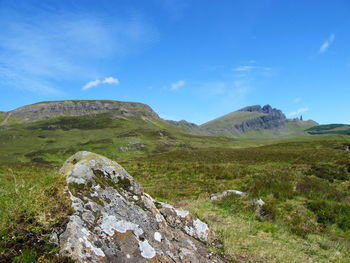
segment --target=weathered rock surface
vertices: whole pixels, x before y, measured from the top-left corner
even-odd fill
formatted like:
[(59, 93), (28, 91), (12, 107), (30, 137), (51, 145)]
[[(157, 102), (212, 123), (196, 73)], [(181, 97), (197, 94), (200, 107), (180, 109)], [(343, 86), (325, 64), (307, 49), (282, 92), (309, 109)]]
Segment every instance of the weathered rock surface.
[(126, 146), (122, 146), (118, 147), (118, 150), (122, 152), (127, 152), (131, 150), (143, 150), (145, 149), (145, 145), (141, 143), (137, 143), (135, 144), (134, 144)]
[(207, 130), (211, 134), (225, 133), (232, 134), (236, 136), (241, 133), (245, 133), (255, 131), (269, 130), (274, 132), (282, 130), (287, 130), (288, 128), (287, 124), (289, 120), (285, 116), (282, 111), (275, 108), (273, 108), (269, 105), (262, 106), (258, 105), (254, 105), (246, 107), (234, 112), (225, 115), (203, 124), (200, 127)]
[(60, 172), (66, 175), (68, 186), (67, 190), (71, 197), (74, 213), (71, 215), (65, 231), (58, 237), (60, 248), (60, 253), (70, 257), (78, 262), (196, 262), (201, 263), (210, 262), (224, 262), (219, 257), (209, 252), (205, 244), (210, 239), (210, 231), (207, 225), (186, 211), (176, 209), (170, 205), (156, 201), (142, 190), (141, 186), (117, 163), (102, 156), (87, 152), (78, 152), (66, 161)]
[(235, 194), (241, 196), (246, 196), (247, 194), (247, 193), (236, 190), (235, 190), (229, 189), (231, 190), (227, 190), (221, 193), (211, 194), (210, 197), (211, 200), (216, 200), (224, 197), (231, 194)]
[(254, 106), (250, 106), (242, 109), (238, 111), (255, 112), (265, 114), (265, 115), (249, 120), (235, 126), (236, 129), (241, 132), (246, 132), (266, 129), (271, 130), (282, 129), (286, 127), (287, 120), (285, 115), (282, 112), (282, 111), (271, 107), (270, 105), (266, 105), (262, 107), (259, 104)]
[(11, 116), (11, 118), (18, 119), (29, 122), (34, 121), (58, 117), (89, 115), (94, 115), (107, 112), (110, 112), (117, 116), (127, 116), (150, 117), (159, 119), (159, 116), (147, 105), (140, 103), (123, 102), (119, 101), (105, 100), (69, 100), (65, 101), (55, 101), (38, 103), (18, 108), (7, 113), (6, 114)]

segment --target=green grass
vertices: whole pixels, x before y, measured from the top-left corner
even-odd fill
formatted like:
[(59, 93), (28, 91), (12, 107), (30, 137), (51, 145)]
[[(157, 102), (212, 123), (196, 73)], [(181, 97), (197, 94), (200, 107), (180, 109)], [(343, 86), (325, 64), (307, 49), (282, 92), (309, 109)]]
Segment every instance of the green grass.
[[(187, 207), (198, 216), (206, 221), (222, 235), (224, 250), (237, 262), (347, 262), (350, 258), (350, 212), (349, 195), (350, 155), (342, 149), (343, 144), (347, 144), (349, 140), (339, 141), (321, 141), (290, 142), (251, 148), (233, 149), (202, 149), (173, 152), (153, 155), (135, 160), (123, 162), (124, 167), (142, 184), (147, 192), (157, 199)], [(229, 189), (243, 190), (249, 194), (247, 198), (230, 196), (220, 201), (208, 201), (209, 194), (223, 191)], [(256, 211), (254, 200), (261, 198), (267, 203), (259, 215)], [(271, 242), (275, 246), (268, 246)]]
[(236, 111), (234, 112), (230, 113), (216, 119), (210, 121), (201, 125), (201, 127), (205, 128), (214, 129), (220, 129), (222, 128), (232, 130), (234, 129), (234, 125), (240, 124), (244, 122), (261, 116), (265, 116), (266, 114), (261, 113), (253, 112)]
[[(158, 120), (144, 120), (133, 117), (114, 119), (109, 113), (91, 117), (73, 117), (59, 118), (31, 123), (16, 123), (0, 127), (0, 262), (31, 262), (37, 260), (52, 262), (65, 262), (55, 256), (57, 248), (47, 242), (51, 229), (63, 225), (70, 211), (69, 201), (63, 193), (65, 180), (57, 174), (57, 170), (69, 156), (80, 150), (93, 151), (118, 161), (154, 198), (186, 208), (208, 223), (223, 245), (213, 245), (212, 249), (220, 253), (225, 253), (235, 262), (349, 262), (350, 242), (350, 210), (349, 206), (350, 174), (350, 155), (342, 149), (350, 143), (350, 137), (343, 135), (322, 135), (257, 139), (247, 138), (233, 139), (228, 137), (192, 135), (179, 128)], [(246, 198), (230, 196), (218, 201), (209, 201), (209, 194), (234, 189), (250, 193)], [(260, 197), (267, 203), (258, 214), (254, 201)], [(127, 152), (120, 151), (118, 147), (131, 147)], [(295, 131), (302, 131), (303, 127), (294, 127)], [(133, 147), (143, 144), (144, 148)]]
[(68, 262), (67, 259), (61, 258), (56, 255), (58, 249), (48, 241), (52, 230), (61, 226), (66, 222), (70, 209), (70, 204), (69, 197), (63, 193), (65, 181), (52, 167), (40, 165), (33, 163), (25, 163), (27, 164), (5, 165), (0, 165), (0, 262), (34, 262), (40, 256), (48, 262)]
[[(221, 137), (200, 136), (188, 134), (182, 129), (158, 120), (143, 120), (139, 118), (133, 117), (114, 119), (112, 115), (106, 114), (101, 114), (93, 117), (65, 117), (30, 123), (6, 125), (0, 127), (0, 157), (2, 162), (11, 163), (21, 161), (32, 161), (59, 165), (67, 158), (74, 153), (80, 150), (94, 151), (116, 160), (148, 155), (149, 153), (163, 152), (178, 149), (190, 149), (202, 147), (209, 147), (230, 145), (234, 145), (234, 140)], [(131, 146), (136, 144), (142, 144), (146, 147), (142, 149), (136, 149)], [(126, 147), (133, 148), (129, 151), (125, 152), (119, 151), (119, 147)]]
[(350, 135), (350, 125), (340, 124), (332, 124), (328, 125), (322, 125), (314, 127), (311, 128), (306, 130), (309, 134), (315, 135), (326, 134), (333, 134)]
[(288, 120), (286, 123), (286, 127), (281, 129), (275, 130), (264, 130), (254, 131), (242, 133), (237, 130), (234, 126), (253, 119), (267, 115), (262, 113), (252, 112), (237, 111), (228, 114), (221, 117), (208, 122), (201, 125), (201, 127), (209, 129), (217, 130), (224, 129), (228, 131), (219, 133), (220, 136), (224, 136), (236, 138), (246, 138), (251, 139), (285, 137), (294, 137), (303, 136), (309, 134), (304, 130), (306, 130), (319, 124), (313, 121), (300, 121)]

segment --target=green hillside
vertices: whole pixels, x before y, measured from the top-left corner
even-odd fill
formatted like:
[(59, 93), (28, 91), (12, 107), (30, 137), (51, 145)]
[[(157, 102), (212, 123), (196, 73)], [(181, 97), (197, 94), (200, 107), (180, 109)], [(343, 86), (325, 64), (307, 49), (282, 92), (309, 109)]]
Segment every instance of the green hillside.
[(321, 125), (307, 129), (306, 131), (310, 134), (314, 135), (325, 134), (335, 134), (350, 135), (350, 125), (340, 124), (330, 124), (328, 125)]
[(248, 120), (254, 119), (258, 117), (266, 115), (266, 114), (254, 112), (236, 111), (231, 113), (230, 113), (223, 116), (210, 121), (201, 125), (201, 127), (211, 129), (234, 129), (234, 125), (239, 124)]
[[(347, 262), (350, 258), (350, 208), (348, 199), (350, 171), (349, 154), (341, 149), (350, 142), (350, 137), (338, 135), (324, 136), (311, 136), (295, 138), (288, 143), (284, 137), (278, 144), (276, 139), (266, 140), (272, 144), (259, 147), (245, 147), (237, 149), (230, 149), (220, 140), (216, 141), (218, 147), (212, 147), (215, 141), (207, 142), (202, 138), (187, 137), (173, 131), (176, 138), (197, 144), (198, 149), (181, 147), (173, 148), (170, 152), (154, 153), (126, 153), (122, 155), (107, 141), (86, 141), (82, 148), (118, 155), (119, 163), (142, 184), (145, 190), (158, 200), (168, 202), (189, 210), (210, 225), (217, 235), (217, 244), (212, 249), (218, 253), (223, 254), (233, 262)], [(58, 150), (42, 146), (44, 152), (37, 155), (48, 163), (45, 163), (31, 155), (24, 158), (22, 162), (5, 163), (3, 151), (0, 161), (0, 212), (0, 262), (35, 262), (40, 258), (41, 262), (70, 262), (65, 259), (57, 256), (57, 248), (48, 241), (52, 229), (64, 223), (69, 212), (69, 200), (63, 193), (65, 182), (56, 171), (67, 153), (62, 150), (71, 144), (75, 152), (79, 147), (70, 137), (75, 134), (67, 123), (59, 131), (45, 130), (46, 123), (41, 121), (41, 133), (25, 134), (36, 141), (36, 135), (54, 135), (57, 141), (59, 134), (63, 139), (58, 142), (68, 141)], [(246, 197), (229, 196), (217, 201), (208, 200), (210, 194), (223, 191), (229, 189), (235, 189), (249, 193)], [(260, 198), (266, 203), (261, 212), (257, 212), (254, 202)], [(80, 135), (86, 140), (88, 126), (83, 120), (78, 126), (86, 128), (80, 131)], [(8, 140), (18, 154), (23, 150), (12, 140)], [(151, 135), (154, 130), (150, 124), (144, 131), (149, 130), (148, 141), (154, 141)], [(27, 152), (35, 152), (34, 144), (26, 144)], [(120, 135), (133, 137), (130, 130), (128, 134), (115, 132), (113, 136)], [(16, 138), (20, 138), (21, 129), (17, 128)], [(108, 127), (105, 132), (111, 133), (113, 127)], [(94, 137), (96, 131), (90, 130)], [(147, 137), (138, 133), (142, 139)]]
[(306, 135), (310, 134), (304, 131), (319, 124), (311, 120), (307, 121), (303, 121), (298, 119), (287, 119), (281, 110), (273, 108), (269, 105), (262, 106), (258, 105), (252, 105), (254, 106), (249, 106), (242, 109), (225, 115), (203, 124), (199, 127), (217, 136), (225, 136), (235, 138), (252, 138), (257, 139), (277, 137), (293, 137)]
[[(255, 148), (227, 149), (222, 148), (179, 151), (154, 155), (122, 163), (145, 188), (148, 193), (160, 200), (175, 203), (190, 210), (210, 225), (220, 236), (223, 241), (222, 252), (229, 254), (233, 262), (346, 262), (350, 260), (350, 205), (348, 199), (348, 193), (350, 185), (350, 155), (342, 150), (343, 145), (349, 143), (349, 138), (342, 140), (303, 141), (277, 144)], [(217, 201), (212, 201), (207, 197), (212, 193), (220, 192), (229, 189), (234, 189), (247, 192), (249, 196), (243, 197), (232, 195)], [(254, 202), (260, 198), (266, 203), (260, 216), (257, 212)]]
[[(0, 208), (0, 262), (44, 262), (59, 263), (71, 261), (57, 254), (58, 248), (49, 241), (52, 230), (64, 225), (70, 212), (70, 200), (64, 193), (65, 179), (58, 173), (58, 169), (68, 157), (78, 151), (84, 150), (99, 153), (117, 161), (144, 187), (145, 191), (158, 200), (167, 202), (188, 210), (207, 223), (215, 232), (215, 242), (210, 245), (212, 250), (222, 255), (230, 262), (350, 262), (350, 206), (349, 201), (350, 179), (350, 157), (343, 147), (350, 144), (350, 137), (343, 133), (326, 134), (328, 130), (346, 129), (346, 125), (312, 127), (317, 123), (310, 121), (287, 120), (286, 129), (257, 131), (240, 134), (236, 139), (225, 134), (208, 136), (189, 134), (184, 127), (173, 125), (160, 119), (131, 116), (117, 116), (109, 112), (90, 116), (60, 117), (28, 123), (10, 123), (0, 126)], [(248, 193), (246, 197), (230, 196), (214, 202), (209, 199), (210, 194), (224, 191), (234, 189)], [(237, 112), (218, 119), (223, 124), (227, 121), (246, 120), (258, 115), (247, 112)], [(266, 203), (260, 210), (254, 203), (260, 198)], [(305, 129), (325, 133), (312, 136), (306, 133)]]
[(107, 156), (116, 160), (147, 155), (153, 153), (169, 151), (179, 149), (225, 146), (231, 147), (235, 147), (235, 140), (223, 137), (201, 136), (189, 134), (183, 129), (169, 124), (163, 121), (156, 119), (143, 119), (135, 117), (127, 117), (115, 119), (112, 114), (107, 113), (94, 116), (64, 117), (34, 122), (35, 123), (22, 123), (0, 126), (0, 158), (2, 163), (6, 162), (10, 163), (22, 161), (23, 162), (32, 161), (44, 163), (54, 163), (59, 165), (67, 158), (74, 153), (80, 150), (93, 151)]

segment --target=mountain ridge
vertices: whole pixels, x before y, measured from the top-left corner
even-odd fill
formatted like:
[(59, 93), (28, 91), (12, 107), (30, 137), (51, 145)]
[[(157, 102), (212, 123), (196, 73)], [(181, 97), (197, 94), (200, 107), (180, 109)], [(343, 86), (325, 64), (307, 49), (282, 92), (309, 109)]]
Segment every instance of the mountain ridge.
[(304, 121), (293, 119), (287, 119), (283, 112), (281, 110), (274, 108), (268, 104), (264, 106), (254, 105), (245, 107), (236, 111), (232, 112), (200, 125), (200, 127), (206, 129), (214, 134), (219, 134), (223, 133), (230, 134), (234, 136), (238, 136), (241, 134), (263, 133), (268, 131), (277, 136), (283, 136), (287, 133), (298, 131), (297, 133), (302, 133), (304, 130), (312, 127), (318, 125), (318, 123), (310, 120), (308, 121)]
[(20, 107), (5, 113), (5, 115), (11, 119), (21, 120), (25, 122), (31, 122), (39, 120), (61, 117), (68, 117), (86, 115), (91, 116), (102, 113), (111, 112), (116, 117), (130, 116), (149, 117), (156, 119), (160, 119), (160, 117), (155, 113), (151, 107), (145, 104), (133, 102), (128, 102), (109, 100), (64, 100), (62, 101), (50, 101), (40, 102)]
[[(23, 106), (7, 112), (2, 112), (0, 116), (0, 125), (4, 125), (15, 122), (34, 122), (42, 120), (64, 117), (71, 117), (84, 116), (89, 117), (96, 116), (100, 114), (108, 113), (114, 119), (121, 119), (131, 117), (164, 122), (182, 129), (186, 132), (193, 134), (206, 135), (220, 135), (232, 137), (241, 137), (242, 135), (264, 137), (292, 135), (294, 131), (298, 131), (298, 134), (308, 134), (303, 131), (319, 124), (313, 121), (304, 121), (293, 119), (287, 119), (282, 111), (272, 107), (268, 104), (263, 106), (255, 105), (245, 107), (212, 120), (200, 125), (183, 120), (179, 121), (167, 120), (162, 119), (151, 107), (143, 103), (108, 100), (64, 100), (62, 101), (45, 101)], [(254, 134), (258, 131), (258, 135)]]

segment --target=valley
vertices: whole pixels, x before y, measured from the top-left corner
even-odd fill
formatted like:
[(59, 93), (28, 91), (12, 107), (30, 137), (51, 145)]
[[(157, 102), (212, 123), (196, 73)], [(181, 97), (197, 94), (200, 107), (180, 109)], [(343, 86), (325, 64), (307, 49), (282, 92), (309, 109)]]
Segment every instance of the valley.
[[(347, 262), (350, 257), (350, 205), (349, 201), (350, 179), (350, 154), (343, 149), (350, 144), (350, 139), (345, 126), (324, 126), (312, 121), (302, 121), (295, 119), (287, 119), (282, 112), (269, 106), (250, 106), (202, 125), (162, 120), (151, 108), (144, 104), (107, 101), (66, 101), (34, 104), (2, 115), (8, 121), (0, 126), (0, 256), (0, 262), (40, 262), (71, 262), (57, 253), (60, 249), (49, 241), (52, 230), (64, 226), (71, 211), (69, 198), (64, 194), (65, 179), (58, 171), (66, 159), (79, 151), (87, 151), (97, 153), (116, 161), (142, 185), (145, 191), (158, 201), (166, 202), (187, 210), (209, 225), (216, 235), (208, 247), (228, 262)], [(224, 192), (230, 189), (246, 192), (247, 196), (229, 195), (218, 200), (210, 200), (210, 194)], [(259, 211), (254, 203), (260, 198), (266, 203)]]

